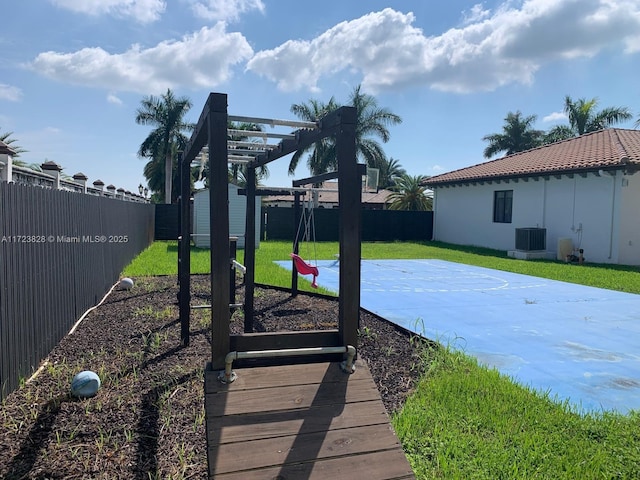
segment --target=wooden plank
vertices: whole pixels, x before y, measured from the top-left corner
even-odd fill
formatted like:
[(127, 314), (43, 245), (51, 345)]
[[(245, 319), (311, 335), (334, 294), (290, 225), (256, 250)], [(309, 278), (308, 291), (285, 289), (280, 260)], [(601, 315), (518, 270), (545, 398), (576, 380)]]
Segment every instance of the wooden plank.
[(362, 478), (371, 480), (415, 478), (409, 464), (393, 431), (379, 394), (366, 363), (358, 359), (356, 374), (345, 375), (337, 363), (239, 369), (239, 380), (229, 385), (220, 384), (210, 371), (205, 381), (210, 384), (206, 398), (208, 456), (210, 477), (218, 479), (262, 479), (266, 478), (291, 479)]
[(245, 351), (290, 348), (319, 347), (317, 346), (342, 346), (338, 331), (333, 329), (325, 330), (301, 331), (270, 332), (266, 332), (243, 334), (237, 334), (231, 335), (230, 342), (230, 349), (234, 351)]
[(381, 451), (400, 448), (399, 444), (389, 425), (374, 425), (368, 426), (323, 432), (307, 433), (289, 436), (248, 441), (242, 443), (226, 444), (212, 447), (209, 452), (210, 463), (216, 474), (304, 462), (313, 461), (317, 459), (336, 457), (376, 451)]
[(345, 384), (334, 383), (330, 388), (323, 384), (299, 385), (262, 389), (250, 391), (232, 391), (224, 393), (209, 394), (205, 396), (207, 416), (214, 416), (273, 411), (328, 405), (342, 405), (346, 403), (374, 400), (379, 398), (379, 392), (374, 384), (365, 380), (355, 380)]
[(224, 384), (217, 380), (218, 371), (206, 370), (205, 375), (205, 393), (210, 393), (283, 386), (287, 386), (328, 382), (338, 382), (345, 383), (353, 380), (370, 378), (370, 371), (364, 362), (356, 360), (356, 372), (350, 375), (342, 371), (337, 363), (298, 364), (294, 365), (248, 368), (235, 370), (238, 376), (237, 380), (230, 384)]
[(286, 480), (301, 479), (309, 480), (348, 479), (384, 480), (389, 479), (402, 480), (415, 478), (407, 461), (397, 461), (400, 456), (404, 457), (403, 451), (390, 450), (346, 457), (325, 459), (320, 461), (286, 465), (254, 470), (215, 475), (216, 480), (253, 480), (276, 479)]
[(335, 405), (330, 405), (299, 410), (292, 410), (269, 412), (261, 412), (244, 415), (231, 415), (215, 417), (209, 417), (207, 427), (211, 432), (209, 438), (214, 440), (219, 444), (248, 441), (279, 436), (295, 435), (299, 432), (304, 424), (304, 431), (308, 433), (381, 424), (388, 425), (389, 419), (382, 403), (379, 399), (370, 401), (346, 404), (342, 409), (337, 409)]

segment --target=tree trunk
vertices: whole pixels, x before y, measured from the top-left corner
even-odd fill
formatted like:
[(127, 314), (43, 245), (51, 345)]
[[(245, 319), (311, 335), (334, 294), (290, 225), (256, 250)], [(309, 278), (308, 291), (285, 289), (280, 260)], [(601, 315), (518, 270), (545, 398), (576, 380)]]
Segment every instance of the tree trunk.
[(165, 158), (165, 204), (172, 204), (172, 159), (170, 151), (168, 151)]

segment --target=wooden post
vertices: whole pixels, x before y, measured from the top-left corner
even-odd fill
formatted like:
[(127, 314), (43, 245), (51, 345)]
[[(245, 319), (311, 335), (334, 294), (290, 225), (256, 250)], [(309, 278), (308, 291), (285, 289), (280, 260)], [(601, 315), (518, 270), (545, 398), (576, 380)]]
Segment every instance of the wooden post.
[(360, 294), (361, 230), (361, 175), (356, 159), (355, 135), (356, 111), (354, 107), (341, 107), (341, 127), (336, 136), (336, 145), (338, 169), (338, 180), (340, 213), (339, 228), (339, 238), (340, 242), (339, 255), (340, 262), (339, 271), (339, 332), (344, 345), (352, 345), (357, 347), (359, 320)]
[(236, 303), (235, 270), (235, 266), (231, 260), (235, 260), (237, 255), (237, 237), (230, 237), (229, 243), (230, 245), (229, 254), (230, 260), (229, 264), (230, 270), (229, 286), (230, 290), (229, 304), (231, 305)]
[(211, 94), (208, 99), (209, 112), (208, 119), (208, 142), (210, 173), (209, 180), (210, 222), (211, 274), (211, 297), (212, 301), (211, 316), (212, 333), (211, 350), (211, 365), (214, 370), (224, 369), (226, 356), (229, 351), (230, 344), (229, 273), (229, 217), (228, 192), (227, 124), (227, 94)]
[[(301, 214), (301, 206), (300, 197), (301, 195), (299, 191), (294, 191), (294, 205), (293, 212), (294, 222), (293, 228), (294, 234), (293, 247), (292, 251), (295, 255), (299, 253), (298, 225), (300, 224)], [(296, 296), (298, 292), (298, 272), (295, 263), (292, 258), (292, 268), (291, 291), (292, 298)]]
[(256, 224), (255, 220), (256, 212), (256, 181), (255, 168), (248, 167), (246, 177), (246, 210), (245, 233), (244, 264), (246, 268), (245, 279), (244, 323), (244, 333), (252, 333), (254, 325), (254, 302), (255, 280), (255, 260), (256, 234), (255, 236)]
[(183, 154), (179, 162), (180, 176), (180, 196), (179, 207), (180, 229), (180, 239), (178, 245), (178, 251), (179, 313), (181, 328), (181, 342), (182, 346), (189, 346), (190, 318), (190, 243), (191, 238), (190, 233), (190, 220), (191, 214), (190, 203), (190, 162), (186, 162)]

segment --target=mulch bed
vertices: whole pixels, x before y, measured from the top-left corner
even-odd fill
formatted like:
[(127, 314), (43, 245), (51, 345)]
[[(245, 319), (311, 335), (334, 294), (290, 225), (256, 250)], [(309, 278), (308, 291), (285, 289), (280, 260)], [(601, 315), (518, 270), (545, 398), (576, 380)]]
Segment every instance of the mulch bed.
[[(209, 310), (192, 310), (190, 346), (180, 347), (180, 327), (176, 302), (178, 289), (176, 277), (138, 278), (133, 290), (113, 290), (101, 306), (90, 312), (72, 335), (66, 336), (51, 353), (40, 373), (23, 387), (9, 395), (0, 407), (0, 479), (179, 479), (207, 477), (203, 377), (204, 367), (210, 356)], [(421, 374), (421, 345), (406, 332), (375, 316), (361, 311), (358, 353), (368, 364), (388, 412), (392, 413), (400, 408)], [(336, 328), (338, 301), (302, 294), (292, 298), (288, 292), (258, 287), (255, 294), (255, 331), (275, 331)], [(71, 378), (84, 369), (99, 373), (102, 384), (97, 396), (87, 399), (77, 399), (69, 394)], [(209, 276), (192, 276), (192, 304), (209, 303)], [(239, 310), (232, 316), (232, 331), (241, 332), (243, 315)], [(237, 298), (243, 298), (240, 284)]]

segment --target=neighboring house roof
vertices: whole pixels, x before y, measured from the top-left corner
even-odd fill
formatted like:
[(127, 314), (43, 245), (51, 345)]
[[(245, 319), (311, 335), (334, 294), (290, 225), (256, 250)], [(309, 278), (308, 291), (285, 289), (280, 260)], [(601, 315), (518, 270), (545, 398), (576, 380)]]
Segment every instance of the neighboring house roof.
[[(339, 204), (337, 182), (325, 182), (319, 190), (318, 197), (319, 204)], [(392, 192), (388, 190), (381, 189), (376, 192), (361, 192), (361, 203), (366, 204), (385, 204), (389, 196)], [(263, 197), (265, 202), (294, 202), (294, 194), (289, 195), (280, 195)]]
[(602, 170), (626, 169), (631, 174), (640, 168), (640, 130), (616, 129), (605, 129), (563, 141), (540, 147), (429, 178), (424, 183), (430, 187), (508, 178), (533, 177), (548, 175), (595, 172)]

